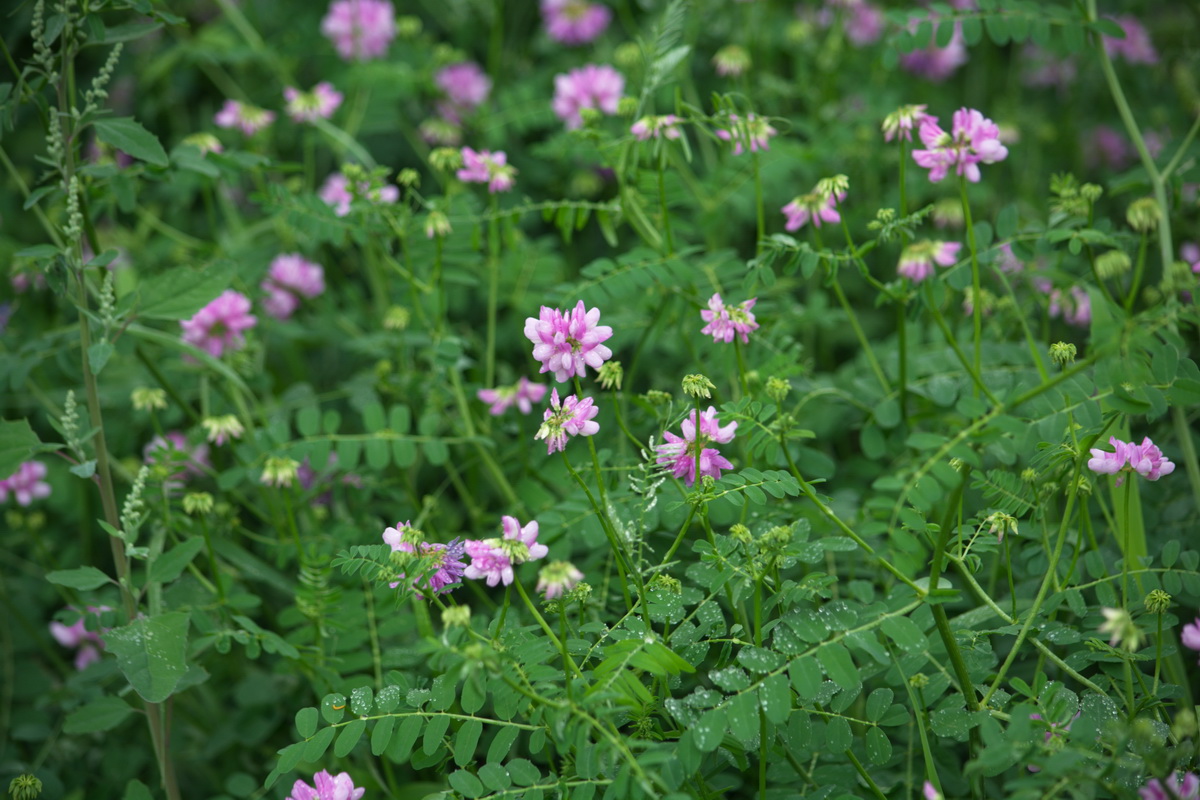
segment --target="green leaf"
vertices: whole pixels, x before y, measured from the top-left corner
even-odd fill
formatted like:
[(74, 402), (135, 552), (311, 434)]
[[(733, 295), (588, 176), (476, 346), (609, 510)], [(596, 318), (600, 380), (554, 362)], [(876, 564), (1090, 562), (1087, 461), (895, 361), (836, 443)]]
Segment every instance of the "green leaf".
[(316, 735), (307, 742), (302, 756), (302, 760), (308, 762), (313, 762), (318, 761), (323, 758), (334, 738), (338, 730), (336, 727), (327, 727), (318, 731)]
[(749, 691), (732, 696), (727, 705), (728, 725), (732, 735), (747, 746), (759, 735), (759, 708), (757, 692)]
[(886, 734), (879, 727), (872, 727), (867, 732), (865, 738), (866, 751), (869, 761), (874, 764), (879, 765), (886, 763), (890, 759), (892, 752), (892, 745)]
[(325, 696), (322, 700), (320, 708), (321, 714), (325, 721), (330, 724), (337, 724), (344, 718), (347, 701), (345, 696), (339, 693), (332, 693)]
[(167, 583), (176, 579), (204, 547), (203, 539), (196, 537), (184, 541), (175, 547), (156, 558), (150, 567), (149, 574), (150, 580), (162, 583)]
[(753, 646), (744, 646), (738, 654), (738, 661), (749, 670), (759, 673), (766, 673), (779, 669), (785, 663), (785, 659), (779, 654), (767, 649)]
[(450, 718), (440, 714), (431, 718), (425, 728), (422, 741), (422, 751), (427, 755), (432, 755), (444, 746), (443, 738), (449, 726)]
[(397, 734), (393, 736), (387, 751), (387, 757), (395, 763), (401, 764), (406, 762), (409, 758), (416, 741), (420, 735), (424, 722), (423, 717), (413, 716), (404, 719)]
[(368, 686), (364, 686), (352, 690), (350, 698), (350, 707), (351, 713), (360, 716), (365, 716), (371, 713), (374, 707), (374, 698), (372, 689)]
[(102, 571), (94, 567), (87, 566), (74, 569), (53, 571), (45, 576), (49, 582), (83, 591), (92, 590), (112, 581), (110, 577)]
[(110, 730), (122, 722), (134, 709), (121, 698), (110, 696), (105, 696), (77, 709), (67, 716), (64, 725), (64, 731), (69, 734), (95, 733)]
[(301, 737), (308, 739), (314, 735), (318, 726), (318, 710), (314, 707), (306, 707), (298, 711), (295, 716), (295, 723), (297, 731)]
[(719, 707), (707, 710), (691, 728), (697, 748), (704, 752), (712, 752), (720, 745), (725, 733), (727, 721), (727, 713), (725, 708)]
[(315, 406), (307, 406), (298, 411), (296, 417), (296, 427), (301, 436), (308, 437), (312, 437), (318, 435), (320, 431), (321, 417), (319, 409)]
[(391, 740), (397, 717), (386, 716), (376, 722), (373, 728), (370, 741), (372, 755), (377, 757), (381, 755), (386, 751)]
[(385, 428), (387, 423), (386, 421), (383, 407), (378, 403), (372, 403), (364, 408), (362, 411), (363, 420), (366, 431), (370, 433), (375, 433)]
[(869, 721), (877, 722), (890, 707), (894, 697), (894, 691), (888, 688), (878, 688), (871, 692), (867, 700), (865, 711), (866, 717)]
[(457, 792), (468, 798), (477, 798), (484, 794), (484, 787), (480, 780), (472, 773), (464, 769), (459, 769), (449, 775), (448, 780), (451, 787)]
[(962, 31), (964, 43), (969, 47), (978, 44), (982, 37), (983, 32), (982, 28), (982, 24), (979, 18), (969, 16), (962, 19)]
[(160, 167), (168, 166), (168, 157), (158, 138), (131, 117), (97, 119), (92, 125), (100, 139), (132, 157)]
[(462, 724), (455, 737), (453, 748), (455, 763), (459, 766), (465, 766), (473, 762), (475, 750), (482, 732), (483, 724), (478, 720), (468, 720)]
[(186, 612), (178, 611), (151, 617), (137, 619), (127, 625), (111, 630), (105, 634), (106, 649), (116, 656), (120, 670), (142, 698), (150, 702), (158, 703), (168, 698), (187, 671), (187, 636), (190, 618)]
[(93, 344), (88, 349), (87, 354), (90, 369), (94, 375), (99, 375), (106, 365), (114, 350), (113, 345), (104, 339)]
[(338, 737), (334, 749), (335, 757), (342, 758), (349, 754), (355, 747), (365, 731), (366, 722), (363, 718), (352, 720), (345, 725)]
[(848, 720), (843, 717), (834, 717), (828, 720), (826, 727), (826, 748), (828, 752), (841, 754), (850, 748), (853, 739)]
[(221, 259), (199, 269), (181, 266), (149, 279), (140, 288), (139, 316), (163, 320), (178, 320), (189, 318), (230, 286), (236, 267), (232, 261)]
[(759, 697), (762, 709), (768, 721), (774, 724), (782, 724), (786, 722), (792, 710), (792, 696), (788, 681), (781, 673), (765, 677), (759, 689)]
[(23, 462), (28, 461), (40, 444), (40, 440), (32, 430), (27, 420), (22, 419), (14, 421), (0, 420), (0, 476), (6, 478), (17, 472)]
[(857, 692), (861, 684), (857, 670), (848, 651), (842, 644), (835, 642), (826, 645), (818, 650), (816, 656), (827, 676), (842, 689), (849, 692)]
[(485, 759), (486, 763), (501, 763), (509, 753), (519, 733), (518, 728), (506, 726), (498, 732), (489, 747)]
[(919, 627), (908, 617), (894, 617), (887, 617), (881, 622), (880, 627), (884, 634), (906, 652), (915, 652), (923, 650), (926, 645), (926, 637)]

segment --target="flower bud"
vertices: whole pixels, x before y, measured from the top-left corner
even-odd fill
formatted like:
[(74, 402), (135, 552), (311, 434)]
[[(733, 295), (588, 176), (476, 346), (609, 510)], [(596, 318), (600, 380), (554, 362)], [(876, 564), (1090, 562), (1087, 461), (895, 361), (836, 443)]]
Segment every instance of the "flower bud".
[(287, 457), (269, 456), (266, 460), (263, 473), (260, 480), (263, 484), (278, 487), (290, 487), (297, 477), (299, 462)]
[(707, 399), (711, 398), (711, 390), (716, 389), (715, 385), (706, 376), (699, 374), (691, 374), (684, 377), (682, 382), (682, 386), (684, 393), (693, 398), (703, 398)]
[(442, 614), (442, 620), (444, 627), (448, 628), (457, 627), (469, 627), (471, 616), (471, 610), (469, 606), (463, 605), (451, 605), (443, 609)]
[(134, 389), (131, 395), (131, 401), (135, 410), (142, 411), (162, 410), (167, 408), (166, 394), (164, 390), (157, 388), (140, 387)]
[(592, 127), (602, 120), (604, 116), (603, 112), (595, 108), (586, 107), (579, 110), (582, 127), (587, 128)]
[(613, 58), (616, 64), (628, 73), (641, 65), (643, 61), (643, 55), (641, 46), (634, 42), (624, 42), (615, 49)]
[(206, 492), (188, 492), (183, 499), (183, 508), (186, 514), (193, 516), (210, 514), (213, 509), (214, 505), (214, 499), (212, 495)]
[(623, 379), (623, 369), (621, 363), (618, 361), (609, 360), (602, 364), (599, 370), (598, 376), (598, 380), (602, 388), (609, 390), (615, 389), (620, 390)]
[(1168, 593), (1160, 589), (1154, 589), (1145, 598), (1144, 603), (1146, 610), (1151, 613), (1160, 614), (1164, 613), (1170, 608), (1172, 599)]
[(775, 401), (777, 405), (781, 405), (790, 391), (791, 386), (789, 381), (773, 376), (767, 379), (766, 388), (766, 392), (771, 399)]
[(401, 39), (413, 39), (420, 35), (423, 29), (423, 24), (420, 17), (409, 15), (397, 17), (395, 24), (397, 37)]
[(1130, 270), (1132, 262), (1129, 256), (1121, 250), (1110, 250), (1097, 257), (1095, 264), (1097, 273), (1100, 278), (1106, 280), (1113, 279), (1125, 274)]
[(1052, 362), (1061, 367), (1074, 363), (1077, 355), (1077, 347), (1072, 343), (1068, 343), (1059, 341), (1051, 345), (1049, 351)]
[(410, 312), (406, 307), (400, 306), (391, 306), (385, 314), (383, 321), (383, 328), (390, 330), (404, 330), (408, 326), (411, 316)]
[(455, 171), (462, 167), (462, 160), (461, 153), (458, 149), (446, 147), (440, 147), (433, 150), (429, 156), (429, 162), (432, 167), (437, 170), (446, 173)]
[(631, 118), (637, 113), (639, 103), (637, 98), (626, 96), (619, 99), (617, 114), (622, 117)]
[(396, 181), (398, 185), (408, 188), (414, 187), (418, 187), (420, 183), (420, 174), (417, 170), (410, 168), (403, 168), (398, 173)]
[(731, 77), (738, 77), (748, 70), (752, 65), (752, 60), (748, 50), (734, 43), (723, 47), (716, 53), (712, 60), (718, 74)]
[(33, 800), (39, 796), (43, 788), (43, 784), (36, 776), (29, 774), (21, 774), (10, 782), (9, 789), (9, 793), (14, 800)]
[(444, 237), (452, 231), (452, 227), (446, 214), (439, 210), (435, 210), (430, 212), (426, 219), (424, 227), (424, 232), (427, 238), (431, 239), (435, 237)]
[(1129, 225), (1136, 231), (1144, 233), (1152, 231), (1158, 227), (1161, 211), (1156, 201), (1151, 197), (1145, 197), (1134, 201), (1128, 208), (1126, 215)]
[(658, 406), (665, 405), (671, 402), (671, 394), (658, 390), (650, 390), (641, 396), (650, 406)]

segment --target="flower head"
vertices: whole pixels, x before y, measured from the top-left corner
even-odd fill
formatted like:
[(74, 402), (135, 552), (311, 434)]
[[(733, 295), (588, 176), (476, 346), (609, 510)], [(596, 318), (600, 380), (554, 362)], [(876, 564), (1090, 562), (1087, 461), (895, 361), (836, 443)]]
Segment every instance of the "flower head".
[(740, 336), (742, 343), (748, 343), (748, 335), (760, 326), (751, 310), (757, 302), (757, 298), (752, 298), (734, 306), (725, 305), (720, 294), (716, 292), (708, 301), (708, 308), (700, 311), (703, 320), (707, 323), (701, 332), (706, 335), (712, 335), (715, 341), (732, 342), (735, 336)]
[(670, 140), (679, 139), (682, 134), (678, 126), (679, 118), (675, 115), (669, 114), (667, 115), (651, 115), (640, 118), (631, 128), (631, 133), (640, 141), (645, 141), (651, 138), (664, 138)]
[(275, 112), (233, 100), (226, 100), (222, 108), (214, 117), (214, 123), (220, 128), (238, 128), (247, 136), (251, 136), (271, 124), (275, 118)]
[(881, 127), (885, 136), (885, 141), (890, 142), (898, 134), (901, 140), (911, 141), (913, 126), (919, 127), (924, 120), (933, 119), (936, 123), (936, 119), (925, 113), (926, 104), (906, 105), (887, 115)]
[(181, 321), (182, 340), (201, 349), (217, 359), (227, 350), (240, 350), (245, 344), (243, 332), (257, 325), (257, 318), (249, 312), (252, 304), (245, 295), (233, 290), (226, 290), (189, 319)]
[(284, 89), (287, 113), (292, 120), (299, 123), (312, 123), (319, 119), (329, 119), (341, 104), (344, 96), (329, 83), (324, 81), (319, 83), (310, 92), (302, 92), (290, 86)]
[(158, 467), (166, 488), (171, 489), (179, 488), (187, 478), (202, 476), (211, 467), (208, 445), (202, 443), (192, 447), (188, 442), (184, 434), (178, 431), (169, 431), (161, 436), (156, 436), (143, 448), (143, 459), (146, 465)]
[(810, 193), (796, 197), (780, 210), (788, 217), (784, 227), (788, 231), (796, 231), (811, 220), (814, 226), (819, 228), (823, 222), (836, 223), (842, 221), (836, 205), (847, 196), (845, 192), (823, 193), (815, 189)]
[(582, 299), (575, 308), (565, 314), (560, 310), (542, 306), (538, 318), (526, 318), (524, 334), (534, 345), (533, 357), (543, 363), (539, 373), (552, 372), (558, 382), (566, 382), (571, 376), (584, 377), (588, 366), (598, 370), (602, 363), (612, 357), (612, 351), (602, 343), (612, 336), (612, 327), (598, 325), (601, 311), (597, 308), (586, 310)]
[(566, 123), (568, 129), (577, 129), (583, 125), (581, 110), (586, 109), (597, 109), (608, 115), (617, 114), (619, 101), (624, 89), (624, 77), (611, 66), (589, 64), (564, 74), (555, 75), (555, 92), (552, 105), (555, 114)]
[(897, 269), (899, 275), (910, 278), (915, 284), (925, 280), (933, 274), (935, 263), (944, 267), (952, 266), (955, 262), (962, 244), (957, 242), (948, 242), (937, 240), (925, 240), (906, 246), (902, 252)]
[(11, 492), (20, 506), (29, 506), (33, 500), (49, 497), (51, 493), (51, 486), (43, 480), (47, 474), (47, 467), (39, 461), (28, 461), (20, 464), (16, 472), (0, 481), (0, 503), (6, 503)]
[(1110, 633), (1109, 645), (1115, 647), (1121, 647), (1130, 652), (1135, 652), (1139, 649), (1143, 636), (1129, 612), (1122, 608), (1102, 607), (1101, 612), (1105, 619), (1098, 629), (1100, 633)]
[(297, 478), (300, 463), (288, 457), (268, 456), (260, 480), (263, 484), (280, 488), (290, 487)]
[(1133, 64), (1145, 64), (1150, 65), (1158, 63), (1159, 57), (1144, 26), (1133, 15), (1122, 15), (1118, 17), (1107, 17), (1119, 25), (1124, 33), (1124, 38), (1120, 39), (1113, 37), (1103, 36), (1103, 45), (1111, 58), (1120, 57)]
[(502, 521), (503, 537), (480, 540), (470, 540), (465, 543), (465, 553), (473, 559), (464, 572), (465, 577), (474, 580), (485, 579), (490, 587), (502, 582), (506, 586), (511, 584), (514, 578), (513, 567), (525, 562), (541, 559), (547, 555), (549, 548), (537, 542), (539, 526), (536, 520), (522, 526), (515, 517), (503, 516)]
[(749, 52), (739, 44), (729, 44), (719, 49), (713, 57), (712, 62), (717, 73), (725, 77), (738, 77), (747, 71), (752, 65), (752, 60)]
[(1050, 288), (1047, 284), (1046, 289), (1049, 295), (1048, 315), (1052, 318), (1061, 317), (1068, 324), (1078, 327), (1088, 327), (1091, 320), (1090, 296), (1085, 289), (1078, 285), (1070, 287), (1069, 291)]
[(165, 390), (160, 388), (138, 387), (131, 392), (131, 402), (135, 410), (144, 411), (164, 410), (168, 407)]
[[(953, 32), (950, 40), (945, 47), (940, 47), (935, 44), (900, 55), (900, 65), (906, 70), (934, 82), (942, 82), (951, 76), (956, 70), (967, 62), (969, 58), (962, 32), (961, 22), (954, 22)], [(920, 24), (914, 20), (913, 26)]]
[(1200, 616), (1197, 616), (1193, 622), (1184, 625), (1181, 634), (1181, 641), (1184, 646), (1193, 650), (1200, 651)]
[(476, 62), (466, 61), (451, 64), (439, 70), (434, 79), (436, 84), (446, 96), (457, 116), (457, 112), (469, 112), (483, 104), (489, 96), (492, 86), (492, 81)]
[(100, 651), (106, 648), (101, 634), (108, 629), (101, 628), (97, 631), (89, 631), (85, 624), (88, 617), (98, 618), (101, 613), (112, 610), (107, 606), (88, 606), (86, 613), (81, 613), (77, 620), (69, 626), (57, 621), (50, 622), (49, 629), (52, 636), (61, 646), (76, 650), (74, 665), (77, 671), (82, 671), (90, 664), (100, 660)]
[[(1122, 441), (1113, 436), (1108, 442), (1115, 448), (1112, 453), (1096, 448), (1089, 449), (1092, 456), (1087, 465), (1093, 471), (1100, 474), (1115, 474), (1133, 471), (1152, 481), (1157, 481), (1160, 477), (1173, 473), (1175, 466), (1148, 437), (1144, 437), (1141, 445)], [(1117, 479), (1118, 487), (1124, 481), (1124, 475)]]
[(611, 21), (611, 12), (606, 6), (581, 0), (541, 0), (541, 12), (547, 33), (554, 40), (567, 45), (578, 45), (590, 42), (602, 35)]
[(465, 146), (461, 151), (463, 167), (456, 172), (457, 178), (463, 182), (486, 183), (491, 194), (510, 190), (515, 182), (516, 168), (507, 164), (505, 152), (475, 151), (471, 148)]
[(978, 182), (981, 176), (978, 163), (991, 164), (1003, 160), (1008, 154), (1007, 148), (999, 141), (999, 127), (976, 110), (963, 107), (953, 114), (952, 133), (947, 133), (938, 126), (936, 118), (930, 116), (920, 123), (920, 137), (927, 149), (913, 151), (913, 158), (919, 166), (930, 170), (930, 182), (939, 182), (944, 179), (952, 166), (958, 175), (964, 175), (970, 182)]
[(280, 254), (271, 263), (268, 275), (259, 286), (268, 293), (263, 305), (269, 314), (279, 319), (287, 319), (299, 305), (299, 296), (313, 298), (323, 293), (325, 289), (323, 268), (318, 264), (308, 261), (298, 254)]
[(334, 0), (320, 26), (321, 33), (332, 41), (339, 55), (345, 60), (363, 61), (383, 56), (396, 33), (393, 4), (387, 0)]
[[(403, 552), (431, 559), (430, 571), (424, 583), (419, 587), (434, 594), (442, 594), (448, 592), (453, 585), (459, 584), (466, 568), (462, 560), (465, 553), (465, 546), (460, 540), (456, 539), (447, 544), (420, 541), (419, 533), (414, 530), (408, 521), (386, 529), (383, 534), (384, 541), (391, 546), (393, 552)], [(398, 580), (389, 585), (394, 588), (400, 584)], [(399, 577), (402, 581), (406, 576), (401, 572)]]
[(599, 430), (599, 424), (592, 420), (598, 413), (598, 409), (591, 398), (578, 399), (575, 395), (569, 395), (560, 405), (557, 389), (553, 389), (551, 399), (551, 407), (544, 412), (544, 420), (534, 439), (546, 439), (548, 448), (548, 455), (563, 450), (569, 436), (592, 436)]
[(229, 414), (217, 417), (207, 417), (202, 420), (202, 424), (209, 442), (217, 446), (221, 446), (231, 439), (240, 439), (244, 433), (244, 427), (236, 415)]
[[(354, 196), (351, 192), (349, 179), (340, 172), (329, 174), (317, 195), (329, 205), (334, 207), (335, 213), (338, 217), (346, 216), (350, 211)], [(385, 185), (372, 190), (368, 181), (362, 181), (357, 187), (360, 195), (365, 195), (371, 202), (393, 204), (398, 200), (400, 195), (398, 187), (391, 185)]]
[(689, 417), (681, 423), (683, 438), (667, 431), (663, 434), (667, 443), (656, 446), (658, 464), (669, 467), (676, 478), (683, 478), (689, 486), (694, 484), (696, 479), (696, 451), (700, 452), (700, 474), (720, 479), (720, 469), (731, 469), (733, 465), (714, 448), (706, 447), (710, 443), (729, 443), (734, 437), (734, 433), (738, 425), (736, 421), (722, 427), (716, 417), (716, 409), (710, 406), (699, 418), (699, 426), (695, 408), (691, 411)]
[(727, 141), (732, 141), (734, 145), (733, 151), (734, 155), (741, 155), (747, 147), (752, 152), (769, 150), (769, 139), (777, 134), (777, 130), (764, 118), (749, 112), (743, 122), (737, 114), (729, 114), (730, 129), (716, 129), (715, 134), (718, 138)]
[(548, 601), (562, 597), (564, 593), (571, 591), (585, 575), (568, 561), (555, 561), (542, 568), (539, 572), (539, 579), (535, 589), (543, 594)]
[[(333, 777), (328, 771), (322, 770), (314, 775), (314, 785), (310, 786), (302, 780), (296, 781), (287, 800), (359, 800), (365, 793), (365, 787), (355, 787), (349, 773), (343, 772)], [(340, 0), (347, 4), (353, 0)]]
[(533, 404), (541, 402), (546, 390), (546, 385), (532, 383), (526, 377), (521, 377), (516, 385), (499, 387), (492, 389), (481, 389), (477, 391), (477, 397), (482, 401), (490, 404), (489, 413), (496, 416), (501, 415), (515, 404), (522, 415), (531, 413)]

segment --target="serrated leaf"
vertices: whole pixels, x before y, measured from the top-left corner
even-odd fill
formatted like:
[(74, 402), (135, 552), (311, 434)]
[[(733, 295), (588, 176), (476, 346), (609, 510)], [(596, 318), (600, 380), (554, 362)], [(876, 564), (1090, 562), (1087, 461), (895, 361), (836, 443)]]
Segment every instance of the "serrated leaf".
[(132, 157), (160, 167), (167, 167), (169, 162), (167, 154), (157, 137), (130, 116), (121, 118), (105, 118), (94, 121), (92, 125), (100, 139)]
[(173, 581), (177, 578), (204, 547), (204, 540), (200, 538), (192, 538), (184, 541), (170, 550), (158, 556), (151, 565), (149, 571), (149, 577), (151, 581), (166, 583)]
[(74, 569), (53, 571), (47, 574), (46, 578), (49, 582), (83, 591), (92, 590), (112, 581), (110, 577), (102, 571), (94, 567), (86, 566)]
[(31, 428), (27, 420), (22, 419), (14, 421), (0, 420), (0, 476), (6, 478), (17, 472), (23, 462), (28, 461), (40, 444), (40, 440)]

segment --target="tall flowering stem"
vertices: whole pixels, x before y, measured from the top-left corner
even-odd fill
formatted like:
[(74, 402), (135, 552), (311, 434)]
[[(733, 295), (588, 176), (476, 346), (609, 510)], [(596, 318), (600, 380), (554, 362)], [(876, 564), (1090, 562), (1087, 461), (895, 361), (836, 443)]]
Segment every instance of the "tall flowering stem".
[(627, 610), (631, 613), (635, 605), (629, 593), (627, 575), (624, 554), (609, 523), (607, 515), (598, 503), (590, 488), (570, 463), (564, 449), (560, 453), (568, 471), (585, 492), (600, 521), (614, 555), (617, 566)]
[(500, 267), (500, 251), (498, 194), (489, 194), (490, 202), (490, 213), (488, 227), (488, 241), (489, 255), (486, 268), (488, 273), (487, 329), (485, 373), (484, 386), (494, 386), (495, 368), (495, 343), (498, 294), (498, 275)]
[(982, 386), (982, 320), (981, 283), (976, 241), (967, 189), (968, 180), (966, 176), (959, 177), (961, 199), (964, 215), (964, 223), (966, 228), (972, 273), (973, 298), (972, 307), (973, 331), (973, 363), (974, 373), (978, 380), (975, 389), (975, 397), (979, 397), (979, 391)]
[(760, 159), (757, 150), (751, 152), (755, 187), (756, 213), (756, 257), (761, 256), (763, 244), (765, 237), (765, 216), (763, 192), (760, 167)]
[(667, 255), (674, 255), (675, 251), (674, 239), (670, 223), (665, 186), (665, 178), (667, 154), (667, 142), (661, 142), (659, 146), (658, 171), (658, 182), (659, 198)]

